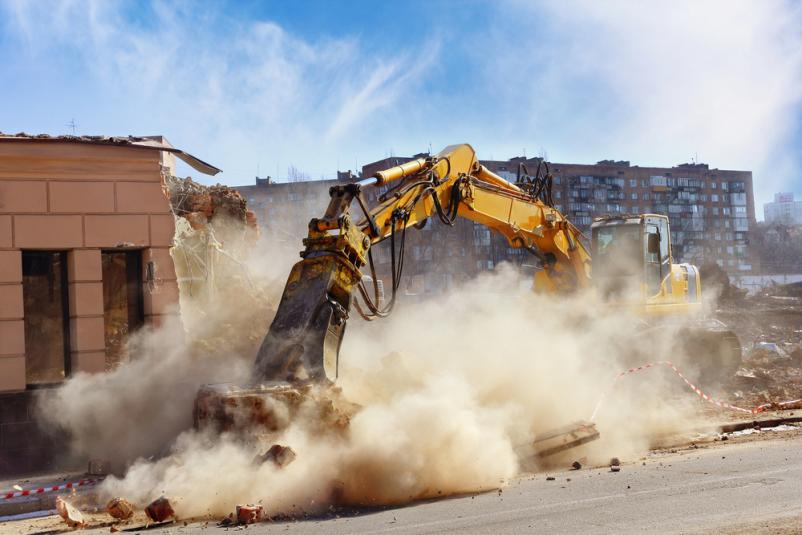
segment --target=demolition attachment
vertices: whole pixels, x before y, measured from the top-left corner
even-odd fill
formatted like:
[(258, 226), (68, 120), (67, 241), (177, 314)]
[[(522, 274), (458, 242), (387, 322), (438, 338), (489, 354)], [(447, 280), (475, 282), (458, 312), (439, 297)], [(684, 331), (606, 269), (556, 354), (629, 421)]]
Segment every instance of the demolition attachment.
[(310, 220), (308, 237), (303, 240), (305, 248), (301, 253), (302, 260), (295, 264), (291, 271), (274, 320), (259, 350), (255, 364), (255, 380), (300, 381), (334, 381), (338, 373), (338, 355), (350, 308), (352, 291), (362, 278), (360, 268), (366, 264), (370, 240), (350, 218), (349, 209), (354, 198), (361, 195), (358, 183), (330, 188), (331, 200), (324, 216)]

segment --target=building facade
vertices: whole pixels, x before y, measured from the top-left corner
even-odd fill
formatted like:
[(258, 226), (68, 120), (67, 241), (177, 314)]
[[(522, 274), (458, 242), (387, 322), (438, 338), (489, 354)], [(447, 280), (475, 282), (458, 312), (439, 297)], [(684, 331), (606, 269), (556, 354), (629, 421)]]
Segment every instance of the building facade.
[(35, 398), (38, 391), (60, 384), (66, 378), (79, 372), (96, 373), (114, 368), (123, 356), (125, 339), (142, 325), (159, 325), (167, 315), (177, 314), (178, 290), (170, 250), (174, 233), (174, 219), (163, 185), (163, 176), (174, 173), (175, 156), (192, 158), (172, 148), (164, 138), (106, 138), (0, 135), (0, 475), (50, 467), (53, 457), (35, 421)]
[(774, 195), (774, 202), (764, 203), (764, 219), (767, 224), (802, 225), (802, 201), (795, 201), (793, 193), (787, 192), (785, 193), (778, 193)]

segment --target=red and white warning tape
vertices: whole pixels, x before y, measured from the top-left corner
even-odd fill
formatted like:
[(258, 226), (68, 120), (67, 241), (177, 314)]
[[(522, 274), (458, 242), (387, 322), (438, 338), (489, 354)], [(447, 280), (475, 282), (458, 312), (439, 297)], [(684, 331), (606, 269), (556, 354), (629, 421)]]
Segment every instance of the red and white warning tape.
[(663, 365), (672, 369), (700, 398), (721, 408), (743, 413), (752, 414), (757, 414), (762, 412), (769, 408), (777, 406), (779, 407), (796, 403), (802, 402), (802, 399), (789, 401), (778, 403), (771, 403), (765, 404), (749, 409), (736, 406), (716, 399), (705, 393), (695, 385), (689, 381), (675, 365), (670, 361), (656, 361), (658, 362), (649, 363), (620, 372), (613, 381), (609, 389), (601, 396), (596, 405), (591, 416), (590, 420), (594, 421), (603, 402), (621, 378), (625, 376), (651, 368)]
[(60, 485), (41, 487), (18, 491), (10, 491), (3, 494), (5, 500), (9, 500), (17, 497), (21, 497), (37, 495), (52, 492), (75, 489), (94, 485), (102, 481), (102, 478), (91, 478), (89, 479), (82, 479), (75, 482), (71, 482)]

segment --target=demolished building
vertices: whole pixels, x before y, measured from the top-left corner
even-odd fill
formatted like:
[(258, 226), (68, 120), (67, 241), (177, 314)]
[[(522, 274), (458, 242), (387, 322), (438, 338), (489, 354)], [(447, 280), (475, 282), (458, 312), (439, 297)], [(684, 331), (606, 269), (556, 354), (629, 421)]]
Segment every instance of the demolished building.
[(220, 170), (174, 147), (163, 137), (101, 137), (0, 135), (0, 474), (9, 475), (54, 467), (54, 440), (42, 434), (33, 418), (37, 390), (57, 386), (76, 372), (98, 373), (114, 368), (124, 357), (126, 336), (143, 326), (158, 326), (168, 317), (178, 313), (178, 279), (170, 253), (176, 226), (167, 189), (168, 183), (176, 175), (176, 157), (198, 171), (214, 175)]

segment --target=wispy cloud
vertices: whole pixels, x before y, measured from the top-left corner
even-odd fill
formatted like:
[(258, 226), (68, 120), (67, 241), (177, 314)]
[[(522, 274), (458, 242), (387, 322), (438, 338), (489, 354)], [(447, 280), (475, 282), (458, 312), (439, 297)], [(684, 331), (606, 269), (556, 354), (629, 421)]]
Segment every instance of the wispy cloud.
[(802, 181), (802, 172), (788, 174), (788, 159), (798, 157), (799, 140), (795, 133), (802, 115), (802, 4), (782, 1), (751, 2), (728, 0), (724, 1), (679, 1), (666, 3), (615, 1), (603, 2), (581, 1), (506, 4), (508, 15), (518, 14), (515, 40), (496, 49), (501, 60), (487, 72), (488, 80), (515, 79), (520, 83), (504, 85), (506, 99), (520, 107), (527, 124), (555, 158), (591, 160), (610, 157), (629, 159), (641, 164), (676, 164), (697, 157), (717, 167), (754, 169), (759, 201), (767, 198), (773, 191)]
[(351, 37), (304, 40), (270, 21), (250, 21), (233, 18), (221, 10), (188, 5), (177, 7), (152, 3), (153, 16), (144, 24), (135, 23), (123, 9), (127, 4), (60, 2), (54, 12), (45, 3), (11, 2), (4, 4), (6, 12), (13, 14), (6, 29), (14, 32), (25, 57), (19, 60), (40, 63), (42, 70), (61, 60), (53, 54), (76, 57), (76, 79), (64, 81), (84, 88), (96, 114), (81, 121), (107, 133), (158, 132), (222, 166), (234, 182), (250, 179), (258, 162), (280, 164), (279, 175), (292, 163), (314, 174), (334, 172), (338, 159), (353, 161), (353, 139), (363, 136), (364, 122), (383, 123), (383, 114), (420, 89), (416, 78), (437, 53), (437, 45), (410, 47), (396, 54), (382, 55), (366, 50)]
[(409, 32), (390, 32), (397, 24), (390, 13), (366, 28), (333, 26), (326, 34), (294, 32), (267, 17), (251, 17), (225, 3), (36, 2), (0, 0), (0, 59), (3, 63), (0, 97), (19, 106), (0, 111), (3, 130), (58, 131), (74, 114), (85, 133), (163, 133), (175, 143), (225, 168), (224, 180), (234, 184), (249, 181), (259, 163), (263, 173), (282, 175), (291, 163), (315, 176), (387, 156), (388, 151), (408, 153), (461, 141), (471, 142), (483, 157), (508, 158), (528, 148), (531, 154), (544, 150), (556, 161), (591, 162), (605, 158), (628, 159), (640, 165), (672, 165), (695, 157), (716, 166), (754, 170), (758, 205), (778, 189), (802, 189), (802, 155), (802, 5), (788, 0), (678, 0), (670, 3), (582, 0), (459, 4), (425, 3)]

